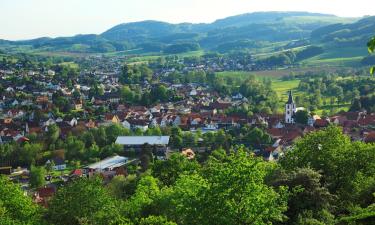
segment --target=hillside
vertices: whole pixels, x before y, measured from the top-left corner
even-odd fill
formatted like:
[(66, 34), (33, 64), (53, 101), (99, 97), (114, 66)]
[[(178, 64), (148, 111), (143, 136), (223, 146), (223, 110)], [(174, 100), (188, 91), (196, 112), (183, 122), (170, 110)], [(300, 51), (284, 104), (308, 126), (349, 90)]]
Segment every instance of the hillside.
[(255, 52), (270, 51), (275, 51), (274, 47), (279, 46), (278, 42), (285, 42), (286, 46), (289, 42), (296, 40), (308, 39), (312, 32), (315, 36), (322, 32), (329, 31), (336, 28), (340, 28), (350, 22), (355, 22), (356, 18), (342, 18), (331, 15), (301, 12), (257, 12), (234, 16), (218, 20), (210, 24), (194, 24), (188, 23), (174, 24), (157, 21), (146, 21), (120, 24), (98, 35), (94, 34), (83, 35), (79, 35), (71, 37), (47, 38), (41, 38), (24, 41), (0, 41), (0, 47), (9, 51), (25, 50), (26, 49), (33, 52), (58, 52), (91, 53), (122, 52), (121, 51), (137, 49), (142, 53), (167, 53), (171, 47), (175, 53), (180, 53), (186, 51), (194, 51), (200, 49), (214, 51), (226, 52), (234, 50), (250, 50)]
[(337, 46), (352, 46), (350, 47), (361, 45), (365, 45), (370, 38), (374, 35), (375, 27), (375, 16), (371, 17), (368, 17), (360, 20), (354, 23), (345, 24), (339, 23), (330, 25), (316, 29), (311, 34), (312, 39), (318, 41), (333, 44)]

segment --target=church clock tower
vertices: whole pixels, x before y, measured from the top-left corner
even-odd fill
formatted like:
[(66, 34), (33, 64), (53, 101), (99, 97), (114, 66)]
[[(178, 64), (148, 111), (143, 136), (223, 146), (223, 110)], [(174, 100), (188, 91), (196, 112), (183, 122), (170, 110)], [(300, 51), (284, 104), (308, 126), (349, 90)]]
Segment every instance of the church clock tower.
[(296, 106), (293, 99), (292, 91), (289, 91), (289, 94), (287, 103), (285, 105), (285, 123), (288, 124), (293, 124), (294, 122), (294, 118), (293, 118), (296, 111)]

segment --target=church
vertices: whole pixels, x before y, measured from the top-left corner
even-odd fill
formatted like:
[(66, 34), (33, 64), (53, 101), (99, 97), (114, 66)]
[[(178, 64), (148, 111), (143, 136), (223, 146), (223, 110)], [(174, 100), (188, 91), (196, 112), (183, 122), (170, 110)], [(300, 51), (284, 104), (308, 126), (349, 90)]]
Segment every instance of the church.
[(293, 124), (294, 122), (294, 116), (297, 110), (296, 105), (294, 102), (293, 98), (292, 91), (289, 91), (289, 94), (287, 103), (285, 105), (285, 123), (288, 124)]

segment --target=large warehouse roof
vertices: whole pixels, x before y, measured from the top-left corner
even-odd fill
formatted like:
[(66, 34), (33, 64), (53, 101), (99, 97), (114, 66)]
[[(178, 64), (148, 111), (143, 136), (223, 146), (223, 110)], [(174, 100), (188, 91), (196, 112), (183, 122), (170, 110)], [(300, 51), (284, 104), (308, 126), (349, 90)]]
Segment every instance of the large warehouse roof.
[(100, 170), (111, 169), (119, 167), (125, 165), (128, 160), (128, 158), (119, 156), (114, 156), (109, 158), (108, 158), (93, 164), (89, 165), (87, 168), (95, 170)]
[(116, 141), (116, 144), (125, 145), (142, 145), (148, 143), (146, 144), (155, 145), (168, 145), (170, 137), (171, 136), (119, 136)]

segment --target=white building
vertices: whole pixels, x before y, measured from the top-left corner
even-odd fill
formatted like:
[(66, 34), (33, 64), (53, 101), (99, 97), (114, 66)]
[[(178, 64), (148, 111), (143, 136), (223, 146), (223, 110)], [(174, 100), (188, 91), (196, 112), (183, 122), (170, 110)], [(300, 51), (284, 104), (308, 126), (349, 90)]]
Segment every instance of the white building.
[(296, 111), (296, 106), (293, 99), (292, 91), (289, 91), (288, 101), (287, 102), (285, 106), (285, 123), (288, 124), (293, 124), (294, 122), (294, 116), (297, 110)]

